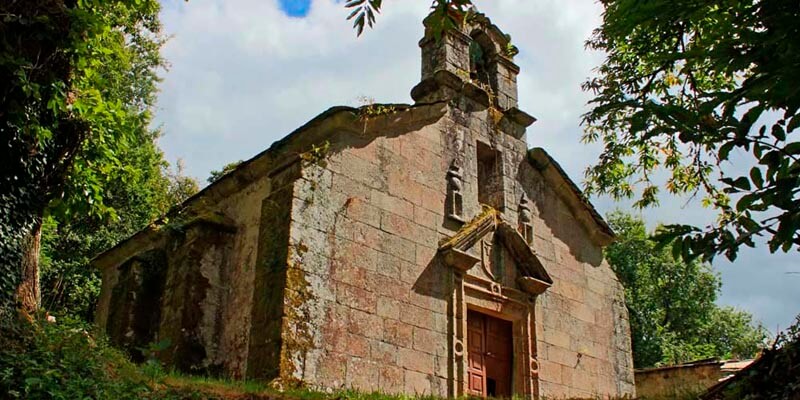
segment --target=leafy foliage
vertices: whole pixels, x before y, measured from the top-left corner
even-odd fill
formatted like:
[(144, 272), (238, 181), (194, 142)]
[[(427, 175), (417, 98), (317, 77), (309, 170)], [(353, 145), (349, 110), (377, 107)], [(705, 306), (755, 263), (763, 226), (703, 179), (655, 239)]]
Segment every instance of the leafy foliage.
[(207, 179), (207, 183), (213, 183), (215, 182), (228, 173), (232, 171), (238, 167), (243, 161), (239, 159), (238, 161), (232, 162), (224, 165), (222, 169), (218, 171), (216, 170), (212, 170), (209, 177)]
[[(444, 32), (448, 30), (457, 28), (468, 15), (472, 11), (473, 5), (471, 0), (432, 0), (431, 13), (428, 19), (436, 37), (438, 37)], [(346, 0), (345, 7), (352, 10), (347, 19), (352, 20), (358, 36), (363, 33), (365, 26), (372, 28), (376, 18), (376, 14), (380, 13), (382, 4), (382, 0)]]
[(657, 204), (662, 187), (672, 194), (703, 194), (703, 203), (719, 211), (718, 223), (702, 230), (694, 226), (676, 225), (662, 227), (661, 242), (675, 242), (676, 252), (687, 258), (702, 256), (708, 260), (721, 253), (734, 260), (741, 245), (753, 247), (757, 236), (765, 237), (771, 251), (800, 249), (800, 188), (800, 143), (794, 135), (800, 125), (800, 25), (800, 7), (796, 2), (780, 0), (678, 1), (659, 0), (646, 2), (626, 0), (602, 0), (605, 10), (603, 22), (586, 45), (608, 55), (595, 77), (584, 83), (584, 89), (594, 93), (591, 111), (584, 115), (585, 142), (600, 142), (605, 146), (597, 164), (586, 171), (588, 193), (608, 194), (616, 198), (636, 198), (639, 208)]
[(89, 264), (92, 258), (142, 229), (156, 218), (166, 213), (169, 209), (197, 191), (198, 185), (193, 179), (183, 176), (179, 169), (171, 172), (150, 135), (145, 134), (140, 139), (140, 145), (131, 147), (131, 152), (119, 155), (122, 161), (137, 173), (129, 180), (103, 185), (106, 204), (114, 209), (117, 217), (115, 223), (109, 223), (107, 219), (91, 215), (77, 216), (70, 218), (47, 216), (43, 227), (41, 284), (44, 309), (52, 313), (92, 320), (94, 308), (100, 291), (100, 278), (97, 270)]
[(673, 256), (668, 250), (658, 248), (657, 244), (647, 233), (644, 221), (616, 211), (609, 216), (609, 221), (620, 239), (606, 249), (606, 257), (625, 288), (631, 323), (634, 365), (638, 368), (664, 364), (674, 364), (712, 357), (727, 358), (747, 358), (755, 356), (764, 345), (767, 335), (765, 328), (753, 324), (752, 316), (742, 311), (727, 307), (719, 307), (714, 303), (720, 290), (720, 279), (711, 269), (709, 265), (695, 261), (687, 262)]
[(123, 399), (162, 398), (153, 393), (144, 376), (118, 351), (109, 346), (104, 340), (95, 338), (88, 327), (82, 323), (70, 320), (66, 320), (57, 324), (21, 321), (6, 316), (0, 323), (0, 391), (12, 399)]
[(725, 399), (772, 400), (795, 399), (800, 395), (800, 374), (796, 373), (800, 365), (800, 315), (798, 315), (793, 325), (779, 335), (771, 349), (765, 350), (764, 354), (749, 367), (730, 379), (713, 388), (700, 398), (707, 400), (714, 399)]
[(347, 18), (349, 20), (353, 19), (353, 26), (357, 31), (357, 35), (361, 35), (366, 25), (367, 25), (371, 28), (375, 21), (375, 15), (381, 11), (382, 0), (347, 0), (344, 7), (353, 9)]
[(172, 206), (181, 203), (198, 192), (200, 190), (198, 182), (192, 177), (185, 175), (183, 162), (180, 158), (176, 164), (175, 170), (170, 169), (166, 169), (164, 173), (168, 181), (168, 186), (167, 197), (171, 207)]
[(60, 217), (90, 214), (114, 220), (117, 216), (113, 207), (114, 195), (107, 188), (133, 182), (150, 172), (152, 168), (144, 172), (138, 170), (142, 165), (125, 163), (137, 156), (151, 158), (157, 169), (164, 163), (158, 159), (160, 152), (151, 144), (160, 134), (150, 130), (151, 109), (156, 100), (158, 73), (165, 65), (159, 51), (165, 41), (158, 18), (159, 4), (135, 0), (130, 5), (120, 1), (110, 2), (100, 2), (85, 9), (78, 8), (75, 12), (90, 21), (98, 31), (110, 30), (90, 41), (76, 43), (80, 47), (84, 46), (97, 49), (85, 57), (73, 60), (77, 69), (87, 77), (77, 83), (76, 89), (91, 94), (92, 100), (84, 105), (86, 110), (82, 117), (88, 125), (89, 133), (76, 155), (74, 162), (68, 172), (63, 192), (49, 206), (50, 213)]
[[(21, 278), (19, 266), (22, 255), (21, 242), (36, 223), (37, 213), (30, 210), (42, 210), (46, 203), (41, 197), (49, 196), (58, 189), (55, 183), (47, 181), (47, 177), (61, 175), (65, 172), (61, 162), (70, 162), (73, 156), (71, 152), (82, 138), (86, 126), (71, 112), (57, 112), (66, 108), (68, 92), (67, 85), (71, 80), (70, 55), (64, 50), (72, 46), (68, 16), (56, 2), (0, 2), (0, 15), (4, 15), (1, 27), (3, 39), (0, 43), (0, 102), (0, 135), (4, 141), (0, 149), (0, 227), (0, 295), (4, 304), (12, 300), (15, 289)], [(66, 135), (54, 135), (54, 128), (63, 131)]]
[[(143, 227), (153, 219), (198, 190), (197, 182), (182, 175), (181, 164), (176, 172), (171, 171), (155, 143), (161, 132), (150, 129), (151, 110), (156, 98), (159, 71), (165, 65), (159, 51), (165, 41), (158, 18), (159, 4), (154, 1), (68, 2), (40, 1), (10, 4), (4, 27), (7, 34), (19, 38), (20, 47), (3, 47), (3, 73), (17, 77), (7, 88), (10, 113), (3, 116), (9, 129), (9, 163), (0, 178), (13, 181), (2, 195), (4, 206), (0, 218), (20, 221), (7, 225), (17, 236), (1, 232), (0, 243), (15, 251), (1, 260), (4, 268), (13, 271), (20, 257), (16, 244), (29, 227), (43, 221), (42, 282), (45, 306), (52, 310), (88, 318), (99, 289), (99, 279), (88, 264), (93, 256)], [(43, 63), (25, 51), (38, 48), (51, 53), (60, 63)], [(65, 130), (59, 118), (66, 118), (80, 125), (80, 129)], [(30, 75), (39, 78), (35, 85), (25, 88)], [(37, 29), (37, 41), (31, 40), (27, 29)], [(43, 91), (49, 87), (59, 87), (61, 91)], [(31, 28), (31, 15), (39, 15)], [(16, 273), (2, 274), (16, 279)]]
[(308, 150), (299, 154), (299, 156), (305, 166), (312, 165), (320, 165), (325, 166), (325, 161), (329, 154), (330, 148), (330, 142), (326, 140), (326, 141), (319, 145), (311, 144), (311, 148)]
[[(1, 6), (3, 40), (0, 44), (0, 81), (4, 82), (1, 99), (0, 130), (5, 143), (0, 148), (0, 159), (5, 160), (0, 170), (0, 247), (0, 260), (3, 302), (7, 302), (22, 273), (19, 267), (25, 251), (20, 245), (28, 235), (36, 235), (47, 210), (60, 218), (68, 219), (79, 214), (116, 218), (104, 195), (104, 186), (124, 180), (131, 175), (130, 167), (120, 163), (119, 150), (135, 144), (137, 136), (149, 121), (147, 110), (154, 99), (155, 73), (161, 62), (157, 50), (161, 43), (158, 33), (158, 2), (154, 0), (80, 1), (60, 0), (4, 1)], [(27, 259), (36, 260), (37, 256), (28, 254)]]
[(72, 166), (66, 171), (61, 193), (47, 205), (44, 220), (42, 247), (42, 271), (43, 305), (49, 310), (89, 318), (99, 290), (99, 278), (88, 262), (97, 254), (137, 231), (178, 202), (197, 191), (197, 182), (183, 176), (180, 163), (176, 172), (171, 171), (156, 143), (160, 133), (149, 128), (159, 80), (157, 73), (165, 65), (159, 51), (165, 40), (160, 27), (157, 4), (129, 6), (119, 2), (106, 2), (71, 11), (100, 25), (97, 30), (110, 29), (110, 33), (90, 37), (87, 45), (100, 49), (85, 58), (72, 60), (88, 78), (75, 88), (91, 93), (98, 102), (86, 106), (102, 109), (110, 107), (111, 118), (95, 118), (99, 110), (87, 111), (85, 121), (90, 132), (76, 152)]

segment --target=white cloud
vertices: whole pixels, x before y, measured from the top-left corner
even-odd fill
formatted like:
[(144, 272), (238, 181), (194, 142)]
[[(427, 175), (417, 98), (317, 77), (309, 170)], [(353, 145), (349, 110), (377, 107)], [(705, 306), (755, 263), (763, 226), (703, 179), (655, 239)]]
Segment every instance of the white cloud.
[[(292, 18), (281, 13), (275, 0), (194, 0), (165, 3), (162, 17), (167, 33), (174, 36), (163, 52), (172, 65), (163, 84), (156, 118), (166, 132), (160, 143), (170, 159), (183, 158), (189, 173), (204, 181), (209, 171), (235, 160), (249, 158), (332, 105), (355, 104), (358, 96), (364, 95), (382, 102), (411, 102), (409, 91), (420, 78), (420, 53), (417, 43), (423, 32), (421, 23), (430, 1), (394, 0), (385, 2), (376, 27), (357, 40), (341, 4), (331, 0), (314, 0), (307, 18)], [(529, 144), (546, 148), (560, 162), (576, 181), (580, 182), (584, 168), (594, 160), (600, 149), (579, 144), (581, 133), (579, 122), (589, 96), (580, 90), (580, 84), (602, 60), (602, 55), (585, 51), (584, 42), (600, 21), (601, 5), (588, 0), (478, 0), (478, 7), (511, 36), (521, 52), (517, 60), (523, 70), (519, 78), (521, 107), (540, 119), (529, 131)], [(737, 263), (716, 262), (724, 281), (721, 302), (750, 310), (773, 330), (778, 324), (785, 327), (800, 308), (800, 300), (793, 288), (800, 283), (800, 275), (786, 275), (795, 256), (769, 255), (763, 248), (744, 252)], [(713, 220), (713, 214), (681, 199), (665, 199), (661, 208), (643, 213), (651, 223), (706, 223)], [(627, 207), (601, 198), (596, 203), (601, 212)]]

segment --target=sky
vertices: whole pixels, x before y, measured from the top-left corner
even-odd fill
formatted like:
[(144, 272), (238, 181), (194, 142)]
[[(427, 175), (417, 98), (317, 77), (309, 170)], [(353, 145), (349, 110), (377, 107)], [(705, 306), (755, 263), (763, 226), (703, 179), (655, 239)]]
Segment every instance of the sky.
[[(162, 20), (166, 33), (171, 36), (162, 53), (171, 65), (162, 82), (155, 123), (165, 132), (159, 143), (171, 162), (183, 161), (187, 173), (204, 183), (210, 172), (234, 161), (248, 159), (325, 110), (336, 105), (359, 105), (360, 98), (370, 98), (382, 103), (412, 103), (409, 92), (420, 79), (420, 51), (417, 43), (423, 34), (422, 22), (431, 0), (386, 0), (376, 26), (357, 39), (341, 0), (163, 0)], [(579, 184), (582, 180), (584, 169), (597, 159), (600, 149), (595, 145), (581, 145), (580, 117), (587, 109), (588, 94), (581, 91), (580, 85), (604, 59), (602, 54), (585, 50), (584, 43), (601, 20), (602, 6), (591, 0), (476, 0), (477, 6), (511, 37), (520, 50), (514, 61), (522, 68), (519, 80), (520, 108), (539, 118), (528, 130), (528, 145), (545, 148)], [(763, 247), (743, 250), (734, 264), (718, 258), (713, 265), (721, 275), (723, 284), (719, 303), (749, 311), (771, 331), (788, 326), (800, 311), (800, 271), (797, 254), (771, 254)], [(714, 213), (684, 198), (662, 198), (660, 207), (639, 212), (604, 197), (592, 200), (602, 214), (619, 209), (643, 216), (651, 227), (661, 223), (709, 224), (714, 221)]]

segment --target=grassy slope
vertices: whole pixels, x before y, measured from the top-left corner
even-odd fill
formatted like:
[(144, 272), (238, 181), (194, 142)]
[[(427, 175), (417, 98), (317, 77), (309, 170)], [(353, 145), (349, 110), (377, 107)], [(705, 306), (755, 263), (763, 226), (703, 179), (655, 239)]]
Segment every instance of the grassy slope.
[(157, 399), (161, 400), (200, 399), (242, 400), (248, 399), (297, 400), (409, 400), (410, 396), (392, 396), (378, 393), (366, 394), (347, 390), (330, 393), (317, 392), (305, 389), (291, 389), (280, 391), (266, 384), (247, 381), (230, 381), (166, 373), (158, 362), (151, 360), (141, 365), (133, 364), (123, 353), (109, 344), (103, 335), (92, 331), (92, 327), (82, 322), (66, 319), (50, 324), (43, 319), (34, 321), (18, 318), (11, 312), (0, 312), (0, 399)]
[(169, 374), (161, 381), (164, 388), (175, 392), (206, 399), (243, 400), (366, 400), (399, 400), (422, 399), (433, 400), (438, 398), (430, 396), (419, 397), (396, 395), (391, 395), (380, 393), (365, 393), (349, 390), (343, 390), (327, 393), (301, 388), (280, 391), (263, 383), (251, 381), (230, 381), (200, 377), (175, 374)]
[(102, 334), (93, 333), (91, 326), (79, 321), (64, 319), (54, 323), (21, 320), (0, 311), (0, 399), (120, 399), (182, 400), (187, 399), (250, 400), (440, 400), (432, 396), (409, 396), (378, 393), (363, 393), (351, 390), (341, 390), (330, 393), (325, 393), (302, 388), (279, 390), (265, 383), (249, 381), (230, 381), (165, 372), (158, 362), (151, 360), (141, 365), (134, 364), (119, 350), (111, 346)]

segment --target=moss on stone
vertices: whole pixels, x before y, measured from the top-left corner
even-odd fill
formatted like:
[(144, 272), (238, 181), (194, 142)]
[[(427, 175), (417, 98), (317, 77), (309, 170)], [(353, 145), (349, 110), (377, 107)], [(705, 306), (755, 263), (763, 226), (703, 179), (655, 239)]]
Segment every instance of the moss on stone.
[(313, 349), (313, 326), (311, 322), (312, 315), (308, 308), (314, 301), (315, 297), (310, 289), (310, 285), (306, 277), (306, 272), (302, 269), (301, 260), (308, 248), (302, 242), (295, 245), (290, 246), (287, 259), (286, 288), (284, 296), (284, 312), (283, 345), (280, 358), (280, 376), (281, 384), (285, 387), (301, 387), (304, 383), (293, 375), (301, 366), (295, 365), (294, 360), (295, 355), (301, 354), (303, 359), (309, 351)]
[(463, 239), (476, 231), (488, 219), (496, 219), (498, 215), (498, 211), (492, 207), (484, 204), (482, 204), (482, 212), (479, 214), (466, 224), (452, 237), (443, 239), (439, 244), (440, 249), (448, 248), (452, 247), (458, 243)]

